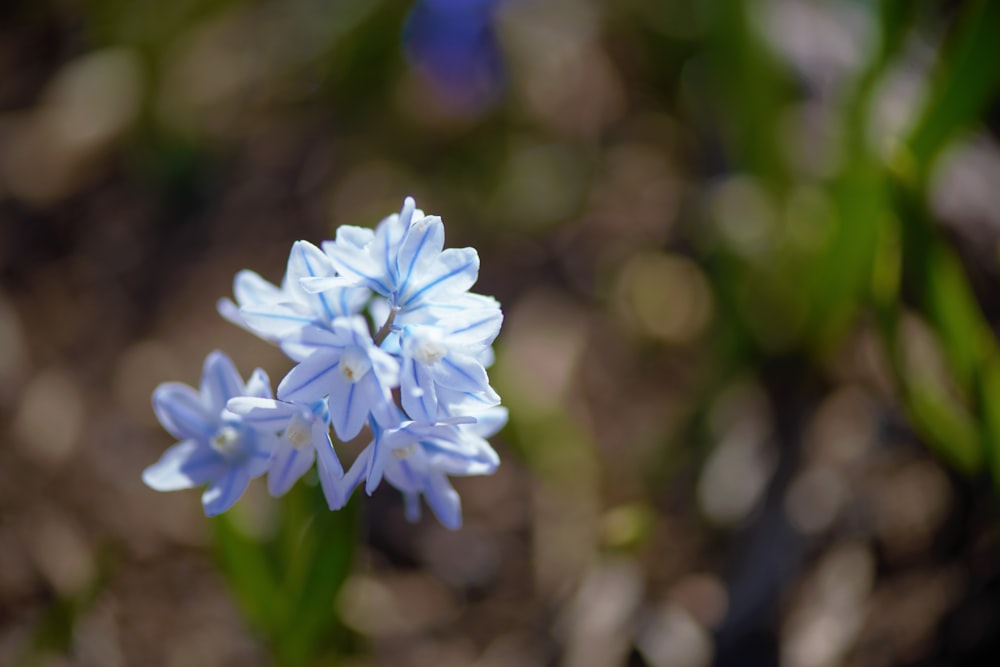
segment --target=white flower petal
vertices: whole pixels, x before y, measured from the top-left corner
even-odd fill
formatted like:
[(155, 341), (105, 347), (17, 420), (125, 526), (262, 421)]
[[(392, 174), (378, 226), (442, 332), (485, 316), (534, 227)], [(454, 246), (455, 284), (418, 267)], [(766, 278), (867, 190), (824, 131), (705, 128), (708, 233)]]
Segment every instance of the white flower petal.
[(187, 440), (176, 444), (164, 452), (158, 461), (145, 469), (142, 474), (143, 483), (157, 491), (170, 491), (190, 488), (207, 483), (225, 473), (226, 467), (222, 457), (209, 447), (192, 440)]
[(409, 418), (415, 421), (427, 423), (432, 423), (436, 421), (438, 413), (438, 400), (432, 373), (426, 366), (411, 358), (403, 361), (400, 377), (400, 395), (402, 406)]
[(411, 280), (406, 292), (399, 296), (398, 305), (405, 307), (411, 307), (425, 300), (440, 300), (469, 289), (477, 281), (479, 268), (479, 259), (477, 251), (473, 248), (454, 248), (442, 251), (432, 266), (421, 272)]
[(362, 382), (350, 382), (342, 378), (339, 373), (334, 376), (328, 400), (330, 409), (331, 421), (335, 432), (340, 440), (349, 441), (359, 434), (368, 417), (370, 404), (364, 391)]
[(488, 375), (482, 365), (473, 357), (455, 352), (453, 352), (433, 366), (434, 379), (439, 384), (452, 390), (467, 392), (479, 392), (484, 394), (496, 403), (500, 403), (500, 397), (490, 388)]
[(400, 247), (397, 261), (399, 269), (399, 283), (397, 289), (401, 292), (405, 292), (407, 285), (414, 276), (428, 269), (442, 252), (444, 241), (444, 227), (439, 216), (430, 216), (414, 222), (411, 226), (404, 241)]

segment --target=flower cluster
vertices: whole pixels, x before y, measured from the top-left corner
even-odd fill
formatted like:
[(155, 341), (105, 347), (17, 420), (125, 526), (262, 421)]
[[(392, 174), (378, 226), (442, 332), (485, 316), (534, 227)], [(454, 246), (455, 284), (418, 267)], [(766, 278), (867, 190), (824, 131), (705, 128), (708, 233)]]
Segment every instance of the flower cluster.
[[(427, 216), (407, 197), (401, 212), (385, 219), (374, 229), (343, 225), (321, 248), (302, 240), (293, 245), (282, 285), (275, 286), (251, 271), (241, 271), (234, 280), (234, 301), (221, 299), (217, 310), (228, 320), (279, 346), (296, 364), (278, 384), (275, 396), (266, 373), (257, 368), (245, 384), (231, 360), (221, 352), (212, 352), (205, 362), (199, 390), (180, 383), (162, 383), (153, 393), (153, 409), (164, 428), (180, 440), (142, 474), (146, 485), (163, 492), (207, 484), (202, 500), (207, 516), (217, 515), (234, 505), (252, 478), (266, 474), (269, 493), (279, 497), (316, 464), (319, 481), (331, 511), (343, 507), (356, 486), (363, 484), (370, 495), (383, 478), (403, 493), (408, 519), (419, 518), (421, 494), (445, 527), (460, 527), (462, 507), (448, 476), (491, 474), (500, 461), (486, 439), (505, 425), (507, 415), (486, 374), (503, 317), (497, 300), (469, 291), (478, 277), (479, 259), (474, 248), (444, 249), (444, 225), (438, 216)], [(331, 437), (331, 429), (340, 443), (354, 439), (367, 427), (372, 439), (345, 473)]]

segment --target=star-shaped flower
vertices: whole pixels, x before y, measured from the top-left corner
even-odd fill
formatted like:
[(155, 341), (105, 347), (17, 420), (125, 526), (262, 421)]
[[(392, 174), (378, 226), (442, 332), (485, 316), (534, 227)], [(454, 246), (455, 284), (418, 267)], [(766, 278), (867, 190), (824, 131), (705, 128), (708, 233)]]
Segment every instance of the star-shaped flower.
[(199, 391), (185, 384), (172, 382), (159, 385), (153, 395), (154, 412), (165, 429), (182, 440), (167, 450), (157, 462), (145, 469), (142, 481), (157, 491), (171, 491), (209, 484), (202, 496), (204, 511), (209, 516), (220, 514), (233, 505), (246, 488), (250, 480), (266, 472), (276, 439), (273, 435), (259, 433), (245, 424), (240, 417), (226, 410), (228, 400), (238, 396), (271, 397), (270, 381), (264, 371), (257, 368), (245, 384), (231, 360), (222, 352), (214, 350), (205, 360)]
[(448, 479), (448, 475), (467, 476), (492, 474), (499, 466), (499, 457), (486, 440), (506, 423), (507, 409), (498, 407), (481, 412), (477, 423), (468, 418), (461, 423), (426, 425), (406, 422), (394, 429), (376, 432), (375, 440), (363, 450), (344, 477), (342, 484), (347, 493), (366, 479), (366, 493), (371, 493), (383, 477), (404, 494), (408, 520), (417, 521), (420, 515), (419, 495), (423, 495), (442, 524), (451, 529), (458, 529), (462, 524), (460, 498)]
[(279, 384), (278, 396), (281, 400), (307, 403), (328, 397), (332, 423), (338, 439), (348, 441), (359, 433), (370, 415), (383, 425), (392, 425), (398, 421), (398, 410), (392, 400), (391, 389), (398, 385), (398, 362), (389, 354), (375, 346), (363, 317), (336, 319), (330, 329), (306, 327), (295, 342), (312, 350), (311, 354), (290, 371)]
[(453, 248), (444, 250), (444, 225), (438, 216), (425, 216), (415, 206), (412, 198), (407, 198), (400, 214), (386, 219), (373, 231), (355, 227), (339, 228), (336, 242), (324, 243), (322, 247), (341, 277), (331, 278), (318, 277), (302, 279), (305, 290), (321, 293), (342, 287), (345, 279), (353, 280), (387, 298), (392, 308), (402, 310), (414, 308), (424, 303), (447, 300), (460, 296), (477, 281), (480, 257), (474, 248)]
[(239, 397), (228, 401), (228, 410), (241, 416), (244, 422), (258, 431), (279, 435), (268, 474), (268, 489), (272, 496), (280, 496), (287, 492), (296, 481), (309, 470), (315, 459), (318, 463), (320, 482), (331, 510), (340, 509), (346, 502), (346, 496), (341, 487), (344, 472), (330, 437), (330, 414), (326, 400), (316, 401), (309, 405), (297, 404), (256, 397)]

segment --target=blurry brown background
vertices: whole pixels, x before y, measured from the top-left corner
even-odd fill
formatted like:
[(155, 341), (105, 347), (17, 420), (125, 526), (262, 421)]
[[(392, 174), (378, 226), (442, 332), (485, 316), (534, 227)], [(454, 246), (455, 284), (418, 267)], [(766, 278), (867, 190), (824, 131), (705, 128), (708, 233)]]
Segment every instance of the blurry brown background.
[[(261, 365), (276, 383), (291, 365), (280, 352), (218, 318), (214, 306), (243, 267), (278, 282), (292, 241), (330, 239), (337, 224), (374, 224), (409, 196), (445, 220), (449, 246), (476, 246), (483, 261), (477, 291), (499, 297), (507, 314), (491, 376), (513, 417), (495, 442), (504, 462), (494, 477), (459, 480), (466, 525), (451, 533), (429, 518), (409, 526), (392, 488), (363, 500), (353, 573), (328, 609), (350, 636), (317, 664), (612, 667), (992, 665), (1000, 649), (1000, 567), (994, 490), (984, 474), (958, 474), (910, 428), (871, 315), (851, 305), (821, 328), (811, 328), (809, 284), (824, 284), (819, 257), (839, 218), (832, 182), (852, 168), (845, 145), (857, 81), (878, 48), (879, 3), (791, 0), (733, 3), (556, 0), (454, 1), (25, 0), (0, 6), (0, 665), (269, 665), (268, 647), (244, 620), (212, 553), (212, 532), (195, 492), (157, 494), (142, 485), (139, 474), (172, 442), (149, 409), (149, 393), (162, 380), (196, 383), (203, 357), (214, 348), (229, 352), (244, 375)], [(1000, 165), (995, 105), (940, 160), (925, 197), (937, 227), (957, 251), (987, 317), (996, 316)], [(913, 122), (938, 52), (971, 2), (927, 3), (906, 20), (907, 40), (880, 74), (865, 108), (871, 154), (883, 155)], [(904, 294), (905, 363), (953, 394), (936, 334)], [(258, 481), (230, 514), (249, 536), (268, 535), (276, 505)]]

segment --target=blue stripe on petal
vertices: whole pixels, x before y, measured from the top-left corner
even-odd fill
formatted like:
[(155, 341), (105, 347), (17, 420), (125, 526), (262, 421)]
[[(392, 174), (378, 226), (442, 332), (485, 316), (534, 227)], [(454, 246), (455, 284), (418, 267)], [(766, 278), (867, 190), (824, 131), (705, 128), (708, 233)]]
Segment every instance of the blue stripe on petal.
[[(439, 265), (448, 266), (451, 262), (447, 261), (460, 256), (454, 250), (468, 251), (461, 254), (468, 255), (467, 259), (460, 264), (424, 283), (415, 292), (402, 296), (400, 305), (408, 307), (411, 303), (416, 303), (428, 293), (438, 288), (449, 281), (464, 275), (468, 284), (465, 288), (470, 287), (478, 276), (479, 260), (478, 255), (474, 249), (453, 249), (442, 253), (439, 260)], [(460, 290), (461, 285), (455, 289)]]
[(249, 482), (249, 475), (245, 469), (241, 466), (228, 469), (226, 474), (209, 486), (202, 496), (203, 507), (207, 516), (215, 516), (229, 509), (238, 499), (246, 488)]
[(229, 357), (220, 351), (216, 350), (209, 354), (205, 361), (201, 383), (201, 392), (204, 399), (213, 410), (219, 411), (223, 410), (228, 399), (242, 394), (244, 387), (244, 383), (235, 366)]
[(189, 438), (208, 437), (215, 432), (218, 415), (207, 409), (200, 394), (191, 387), (181, 383), (169, 382), (160, 384), (154, 391), (152, 401), (154, 411), (158, 419), (167, 431), (179, 438)]
[(339, 364), (339, 356), (335, 357), (325, 354), (318, 355), (314, 354), (293, 368), (279, 384), (277, 395), (283, 400), (296, 400), (311, 401), (320, 399), (328, 393), (327, 387), (322, 386), (322, 381), (335, 372)]
[(341, 273), (351, 273), (364, 282), (374, 290), (387, 297), (391, 291), (382, 280), (375, 276), (365, 272), (365, 270), (344, 259), (345, 252), (338, 248), (337, 249), (335, 260)]
[(435, 374), (436, 381), (443, 386), (460, 391), (484, 392), (488, 394), (492, 393), (486, 371), (474, 358), (465, 355), (453, 354), (451, 356), (445, 357), (440, 361), (440, 366)]

